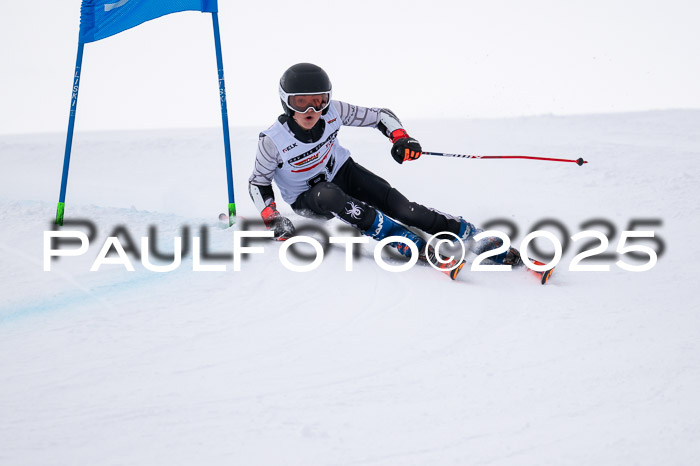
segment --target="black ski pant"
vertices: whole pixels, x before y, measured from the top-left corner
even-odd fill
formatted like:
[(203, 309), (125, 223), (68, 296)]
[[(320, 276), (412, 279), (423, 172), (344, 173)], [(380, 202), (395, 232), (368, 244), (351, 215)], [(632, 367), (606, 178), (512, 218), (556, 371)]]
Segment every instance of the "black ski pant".
[(291, 206), (297, 214), (307, 217), (329, 219), (335, 216), (359, 229), (363, 232), (369, 229), (375, 221), (376, 209), (408, 226), (415, 227), (432, 235), (440, 232), (447, 231), (457, 234), (460, 227), (460, 221), (452, 216), (410, 201), (386, 181), (355, 162), (350, 157), (339, 170), (332, 182), (321, 181), (299, 196)]

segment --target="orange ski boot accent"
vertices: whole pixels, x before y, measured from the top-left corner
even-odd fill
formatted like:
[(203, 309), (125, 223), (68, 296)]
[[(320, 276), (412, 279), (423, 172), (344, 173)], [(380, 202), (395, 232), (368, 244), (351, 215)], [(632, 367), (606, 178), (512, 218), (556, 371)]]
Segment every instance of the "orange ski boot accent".
[(452, 280), (456, 280), (457, 277), (461, 270), (464, 266), (465, 262), (463, 261), (457, 265), (457, 261), (454, 259), (446, 263), (443, 263), (437, 260), (435, 256), (435, 252), (432, 246), (427, 246), (428, 249), (421, 254), (420, 259), (425, 261), (432, 265), (436, 266), (439, 270), (449, 276)]
[[(549, 280), (550, 279), (553, 272), (554, 268), (552, 268), (542, 272), (535, 271), (531, 269), (528, 268), (528, 271), (538, 276), (540, 279), (542, 285), (546, 284)], [(534, 265), (545, 265), (545, 263), (535, 260), (530, 259)]]
[(450, 271), (449, 270), (449, 275), (452, 280), (456, 280), (457, 277), (463, 267), (464, 267), (465, 263), (463, 260), (457, 267)]

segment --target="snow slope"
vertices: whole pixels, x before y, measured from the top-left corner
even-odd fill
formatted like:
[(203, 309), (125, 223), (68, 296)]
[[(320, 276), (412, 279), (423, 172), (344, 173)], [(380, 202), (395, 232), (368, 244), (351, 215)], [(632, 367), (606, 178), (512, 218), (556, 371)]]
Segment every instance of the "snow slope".
[[(632, 274), (611, 264), (611, 272), (567, 272), (578, 245), (569, 248), (553, 280), (544, 288), (525, 272), (464, 272), (456, 283), (424, 266), (402, 273), (383, 272), (371, 259), (372, 245), (364, 246), (352, 272), (345, 272), (343, 249), (332, 248), (318, 270), (307, 273), (288, 272), (278, 261), (278, 243), (261, 243), (266, 253), (251, 256), (237, 273), (226, 260), (227, 272), (193, 272), (191, 255), (172, 273), (151, 273), (135, 260), (135, 272), (110, 264), (91, 274), (90, 265), (109, 233), (122, 224), (136, 241), (155, 225), (160, 249), (166, 252), (184, 225), (197, 237), (203, 224), (215, 253), (232, 252), (233, 229), (220, 229), (215, 220), (227, 202), (221, 137), (218, 130), (76, 134), (68, 189), (66, 219), (91, 219), (98, 231), (87, 255), (54, 261), (51, 272), (43, 272), (42, 235), (50, 228), (59, 189), (64, 139), (61, 134), (0, 137), (1, 281), (0, 314), (0, 465), (90, 464), (423, 465), (430, 464), (691, 465), (700, 458), (700, 308), (692, 286), (699, 225), (700, 111), (657, 111), (641, 113), (563, 117), (543, 116), (501, 120), (419, 121), (406, 125), (427, 150), (484, 154), (521, 154), (588, 159), (587, 166), (527, 161), (501, 161), (428, 158), (400, 166), (391, 161), (386, 140), (374, 129), (345, 128), (340, 140), (360, 163), (387, 178), (409, 198), (480, 224), (495, 218), (510, 218), (519, 228), (516, 246), (537, 220), (556, 218), (574, 235), (585, 221), (603, 217), (618, 227), (609, 251), (632, 218), (661, 219), (662, 225), (653, 228), (666, 249), (652, 271)], [(233, 128), (234, 173), (239, 214), (250, 219), (258, 216), (246, 193), (259, 128)], [(302, 221), (281, 202), (281, 210), (296, 222)], [(342, 225), (334, 220), (325, 226), (333, 233)]]

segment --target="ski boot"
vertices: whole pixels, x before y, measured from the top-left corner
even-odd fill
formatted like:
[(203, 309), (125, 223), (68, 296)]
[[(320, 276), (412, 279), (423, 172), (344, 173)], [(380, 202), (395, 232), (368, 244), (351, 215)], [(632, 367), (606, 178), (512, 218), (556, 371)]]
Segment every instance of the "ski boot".
[[(469, 245), (469, 250), (478, 255), (484, 252), (498, 248), (503, 245), (502, 239), (497, 237), (488, 237), (478, 241), (474, 241), (473, 237), (484, 231), (476, 227), (459, 216), (460, 228), (457, 235), (460, 240)], [(520, 253), (517, 249), (511, 247), (506, 251), (497, 255), (488, 258), (483, 262), (498, 265), (509, 265), (515, 268), (520, 268), (524, 266)], [(547, 283), (551, 276), (554, 268), (541, 272), (534, 271), (528, 268), (528, 271), (538, 276), (543, 284)], [(531, 262), (536, 265), (545, 265), (541, 262), (531, 258)]]
[[(364, 235), (369, 236), (377, 240), (382, 240), (387, 237), (394, 236), (399, 236), (407, 238), (415, 244), (419, 251), (424, 251), (427, 242), (419, 236), (393, 220), (389, 217), (377, 210), (375, 219), (371, 227), (367, 230), (363, 232)], [(388, 244), (397, 249), (399, 253), (408, 258), (412, 255), (410, 247), (406, 244), (402, 242), (393, 242)]]
[(482, 231), (478, 229), (472, 224), (468, 222), (461, 217), (457, 217), (460, 223), (460, 227), (457, 235), (458, 239), (467, 244), (471, 239), (475, 235)]
[[(399, 236), (407, 238), (417, 246), (419, 253), (418, 259), (425, 262), (429, 262), (435, 265), (454, 280), (457, 276), (464, 265), (464, 261), (458, 264), (456, 260), (448, 261), (438, 261), (433, 247), (428, 245), (425, 240), (402, 225), (377, 210), (375, 219), (372, 226), (366, 231), (363, 234), (379, 240), (392, 236)], [(393, 242), (388, 244), (396, 249), (405, 257), (410, 258), (412, 254), (410, 247), (406, 244), (402, 242)]]

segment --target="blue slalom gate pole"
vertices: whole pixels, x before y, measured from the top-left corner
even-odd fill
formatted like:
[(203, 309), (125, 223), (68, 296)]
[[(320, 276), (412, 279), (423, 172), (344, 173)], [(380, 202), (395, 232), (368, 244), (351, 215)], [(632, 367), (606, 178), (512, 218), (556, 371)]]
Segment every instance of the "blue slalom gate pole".
[(230, 140), (225, 88), (223, 64), (220, 36), (219, 30), (218, 13), (213, 12), (212, 15), (216, 53), (220, 98), (223, 128), (228, 190), (228, 197), (229, 201), (228, 205), (229, 227), (235, 223), (236, 210), (233, 185)]
[(78, 97), (81, 68), (82, 64), (84, 43), (79, 41), (74, 76), (68, 128), (67, 133), (63, 167), (60, 193), (55, 223), (60, 226), (63, 226), (63, 221), (65, 206), (65, 200), (72, 144)]

